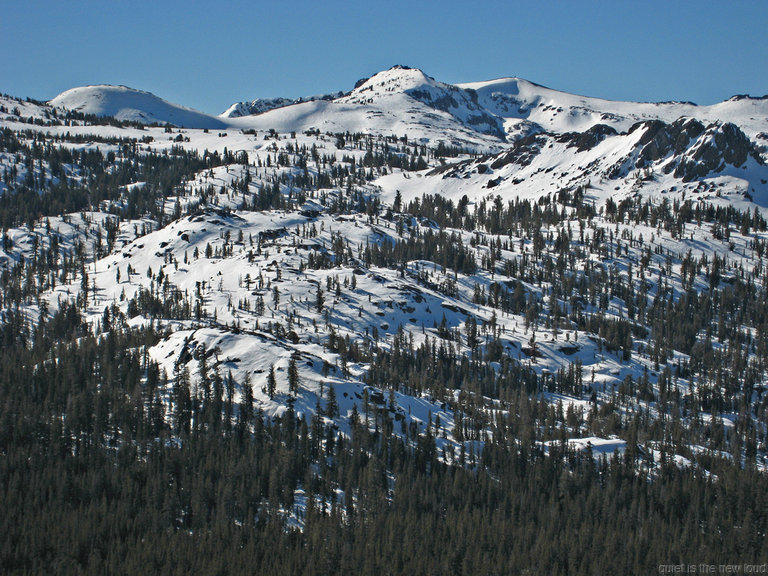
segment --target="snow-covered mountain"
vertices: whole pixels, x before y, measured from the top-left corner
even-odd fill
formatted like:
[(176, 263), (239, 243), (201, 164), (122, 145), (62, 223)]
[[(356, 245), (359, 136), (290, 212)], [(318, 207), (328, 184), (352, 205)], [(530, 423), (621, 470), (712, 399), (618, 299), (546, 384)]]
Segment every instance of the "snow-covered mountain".
[(396, 65), (359, 83), (352, 92), (331, 100), (323, 99), (283, 106), (259, 114), (230, 119), (232, 126), (260, 130), (275, 130), (279, 132), (301, 132), (317, 130), (324, 133), (364, 133), (384, 136), (399, 135), (419, 144), (437, 145), (441, 141), (444, 145), (481, 150), (499, 150), (504, 141), (500, 122), (476, 104), (471, 94), (453, 86), (435, 81), (419, 70)]
[[(686, 551), (678, 536), (688, 534), (691, 555), (727, 559), (734, 549), (757, 567), (764, 547), (768, 461), (768, 100), (740, 96), (714, 106), (614, 102), (565, 94), (516, 78), (461, 85), (445, 84), (416, 69), (397, 66), (360, 81), (349, 93), (301, 101), (277, 99), (239, 103), (219, 117), (207, 116), (125, 87), (90, 87), (71, 90), (48, 103), (0, 95), (0, 477), (0, 503), (18, 532), (17, 564), (1, 545), (0, 562), (20, 572), (47, 565), (102, 574), (115, 560), (131, 567), (147, 555), (146, 533), (159, 545), (154, 570), (200, 572), (196, 560), (185, 565), (167, 551), (208, 550), (215, 561), (244, 554), (234, 571), (287, 572), (300, 564), (324, 573), (374, 572), (523, 572), (508, 560), (530, 548), (552, 565), (532, 561), (533, 572), (598, 572), (615, 559), (657, 554), (638, 570), (625, 562), (622, 572), (651, 573)], [(654, 540), (634, 538), (633, 550), (611, 536), (629, 513)], [(399, 564), (399, 550), (433, 550), (445, 563)], [(582, 541), (597, 542), (607, 560), (581, 564)], [(369, 563), (371, 538), (393, 547), (379, 565)], [(298, 561), (295, 550), (321, 550), (316, 561)], [(358, 549), (361, 556), (340, 562), (339, 550)], [(420, 539), (437, 526), (442, 544)], [(104, 526), (119, 544), (105, 548)], [(227, 563), (213, 562), (211, 571), (227, 571)]]
[[(629, 418), (637, 409), (658, 415), (664, 362), (675, 362), (680, 395), (692, 395), (698, 383), (684, 370), (705, 327), (684, 343), (656, 333), (647, 315), (669, 295), (670, 306), (691, 289), (701, 294), (744, 277), (759, 285), (765, 278), (764, 256), (768, 235), (762, 220), (768, 212), (768, 99), (737, 97), (713, 106), (616, 102), (570, 95), (515, 78), (457, 85), (441, 83), (419, 70), (398, 65), (361, 81), (347, 94), (302, 101), (278, 99), (241, 103), (215, 119), (125, 87), (86, 87), (65, 92), (47, 105), (0, 97), (2, 197), (20, 200), (17, 214), (6, 209), (0, 268), (9, 272), (30, 323), (74, 300), (93, 329), (119, 318), (136, 327), (157, 321), (167, 332), (146, 351), (169, 376), (188, 371), (194, 382), (201, 355), (211, 355), (210, 366), (254, 387), (254, 401), (269, 417), (284, 414), (290, 399), (298, 413), (319, 415), (332, 385), (337, 395), (336, 427), (349, 433), (349, 415), (362, 408), (364, 396), (418, 433), (436, 433), (438, 446), (449, 451), (480, 449), (480, 423), (472, 442), (457, 422), (468, 390), (412, 380), (382, 383), (371, 376), (376, 359), (421, 349), (456, 359), (482, 358), (492, 375), (519, 368), (549, 391), (543, 399), (584, 415), (593, 406), (613, 410), (617, 390), (646, 378), (645, 396), (625, 398), (616, 418)], [(88, 118), (61, 120), (61, 109), (176, 127), (119, 127)], [(577, 365), (591, 376), (589, 385), (552, 393), (554, 378)], [(596, 432), (575, 417), (570, 439), (577, 448)], [(470, 393), (487, 395), (473, 410), (500, 405), (502, 394), (479, 387)], [(54, 252), (67, 265), (38, 275), (34, 263), (55, 261)], [(299, 389), (290, 391), (286, 373), (298, 361)], [(591, 445), (626, 446), (626, 441), (604, 436)], [(277, 372), (276, 390), (269, 390), (269, 367)], [(738, 329), (758, 333), (747, 320)], [(745, 358), (758, 354), (745, 343)]]
[(252, 115), (257, 115), (275, 109), (299, 103), (299, 100), (278, 97), (276, 98), (259, 98), (249, 101), (237, 102), (233, 104), (223, 113), (220, 116), (224, 118), (237, 118)]
[(285, 99), (257, 100), (253, 102), (253, 119), (243, 115), (249, 110), (243, 103), (236, 104), (222, 116), (239, 117), (253, 128), (286, 131), (317, 129), (328, 131), (408, 134), (413, 140), (435, 143), (441, 139), (445, 142), (486, 150), (498, 149), (501, 145), (538, 132), (556, 133), (583, 132), (599, 124), (610, 126), (618, 132), (627, 132), (635, 123), (658, 119), (670, 123), (681, 117), (692, 117), (706, 124), (717, 122), (732, 122), (751, 138), (768, 132), (768, 98), (737, 96), (715, 105), (701, 106), (685, 102), (646, 103), (613, 101), (570, 94), (545, 87), (520, 78), (504, 78), (490, 81), (451, 85), (437, 81), (418, 69), (401, 66), (394, 66), (358, 83), (352, 92), (334, 99), (324, 98), (322, 103), (291, 102)]
[(403, 66), (396, 66), (375, 75), (356, 87), (351, 94), (337, 100), (338, 102), (365, 105), (374, 105), (390, 109), (407, 108), (414, 100), (433, 110), (432, 114), (439, 112), (448, 114), (462, 125), (473, 129), (480, 133), (501, 138), (503, 134), (498, 118), (490, 114), (478, 104), (476, 96), (471, 92), (458, 87), (440, 82), (426, 75), (423, 71)]
[(123, 86), (103, 85), (95, 85), (70, 89), (58, 95), (49, 102), (52, 106), (92, 115), (113, 117), (119, 120), (153, 124), (169, 124), (180, 127), (217, 129), (227, 127), (221, 120), (198, 111), (165, 101), (151, 93)]
[(215, 117), (168, 102), (150, 93), (121, 86), (90, 86), (70, 89), (50, 101), (51, 105), (85, 113), (147, 123), (160, 123), (189, 128), (272, 130), (279, 132), (315, 131), (337, 133), (365, 133), (386, 136), (394, 134), (408, 137), (411, 141), (434, 146), (441, 142), (445, 145), (485, 152), (499, 152), (515, 141), (539, 133), (560, 134), (586, 131), (598, 125), (608, 126), (618, 133), (628, 132), (636, 123), (657, 120), (670, 124), (682, 117), (693, 118), (706, 125), (718, 122), (734, 124), (750, 139), (764, 145), (768, 138), (768, 97), (757, 98), (741, 95), (711, 106), (700, 106), (686, 102), (643, 103), (613, 101), (570, 94), (548, 88), (520, 78), (509, 78), (453, 85), (437, 81), (418, 69), (397, 65), (358, 82), (352, 91), (301, 98), (262, 98), (235, 103), (222, 114)]

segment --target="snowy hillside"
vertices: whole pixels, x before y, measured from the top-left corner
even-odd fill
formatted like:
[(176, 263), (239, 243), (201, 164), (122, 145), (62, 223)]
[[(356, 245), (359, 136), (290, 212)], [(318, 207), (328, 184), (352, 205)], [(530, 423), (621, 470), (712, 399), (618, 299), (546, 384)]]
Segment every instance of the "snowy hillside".
[(113, 117), (119, 120), (153, 124), (171, 124), (178, 127), (219, 129), (225, 127), (224, 123), (215, 118), (194, 110), (170, 103), (148, 92), (132, 89), (124, 86), (96, 85), (70, 89), (60, 94), (50, 101), (51, 106), (92, 115)]
[(584, 132), (573, 132), (556, 135), (541, 133), (522, 138), (501, 153), (446, 164), (426, 173), (427, 178), (415, 179), (408, 174), (392, 173), (378, 179), (385, 198), (392, 200), (398, 190), (407, 201), (421, 196), (426, 190), (457, 201), (466, 195), (473, 200), (485, 195), (498, 196), (504, 199), (519, 198), (536, 199), (583, 187), (588, 197), (601, 204), (610, 198), (616, 201), (637, 196), (651, 198), (658, 202), (696, 200), (748, 209), (755, 204), (763, 208), (768, 207), (768, 169), (764, 147), (751, 141), (736, 125), (719, 123), (705, 125), (696, 120), (684, 118), (670, 124), (659, 121), (650, 121), (634, 125), (628, 133), (618, 133), (606, 124), (598, 124)]

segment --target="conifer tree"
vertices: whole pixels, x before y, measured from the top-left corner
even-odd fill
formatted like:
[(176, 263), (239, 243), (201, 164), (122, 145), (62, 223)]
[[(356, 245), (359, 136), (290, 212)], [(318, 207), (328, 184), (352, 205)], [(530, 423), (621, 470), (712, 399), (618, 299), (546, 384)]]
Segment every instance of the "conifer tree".
[(275, 374), (274, 365), (273, 363), (270, 367), (267, 379), (267, 388), (266, 386), (267, 393), (270, 399), (274, 399), (275, 394), (276, 390), (276, 379)]
[(297, 353), (293, 353), (291, 357), (288, 368), (288, 376), (289, 394), (295, 397), (298, 393), (300, 384), (297, 362), (298, 357)]

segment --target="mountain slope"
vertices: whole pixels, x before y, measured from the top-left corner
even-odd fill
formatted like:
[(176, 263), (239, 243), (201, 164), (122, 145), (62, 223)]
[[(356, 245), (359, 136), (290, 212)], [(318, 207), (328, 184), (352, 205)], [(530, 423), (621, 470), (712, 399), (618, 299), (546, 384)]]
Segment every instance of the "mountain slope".
[(466, 195), (472, 202), (492, 194), (506, 200), (521, 199), (536, 199), (582, 188), (588, 189), (588, 196), (599, 203), (637, 196), (658, 201), (664, 200), (681, 202), (691, 198), (746, 209), (753, 206), (768, 207), (768, 169), (760, 146), (752, 141), (735, 124), (718, 122), (706, 125), (692, 118), (682, 118), (669, 124), (656, 120), (637, 123), (627, 132), (619, 133), (606, 124), (598, 124), (585, 131), (559, 134), (537, 133), (519, 139), (510, 147), (498, 153), (451, 163), (435, 168), (418, 181), (405, 173), (393, 172), (378, 179), (384, 197), (391, 201), (398, 190), (407, 202), (427, 192), (457, 201)]
[[(269, 416), (283, 415), (290, 398), (301, 414), (317, 414), (329, 384), (338, 387), (340, 409), (350, 412), (366, 392), (378, 396), (391, 387), (398, 405), (410, 408), (401, 420), (422, 430), (431, 413), (443, 422), (438, 446), (461, 450), (464, 432), (456, 436), (454, 404), (468, 387), (498, 402), (499, 390), (483, 387), (503, 374), (516, 382), (536, 378), (540, 389), (563, 394), (548, 378), (576, 362), (591, 372), (594, 403), (609, 406), (611, 394), (628, 377), (638, 380), (649, 370), (646, 404), (658, 388), (660, 352), (648, 352), (667, 336), (636, 311), (661, 305), (669, 281), (676, 296), (694, 288), (699, 292), (736, 281), (735, 266), (762, 279), (768, 176), (760, 143), (731, 121), (645, 119), (623, 128), (646, 109), (623, 103), (622, 118), (584, 117), (585, 130), (547, 131), (538, 124), (557, 102), (575, 107), (573, 97), (518, 80), (456, 88), (436, 81), (418, 70), (397, 66), (365, 80), (344, 97), (288, 105), (254, 116), (228, 119), (228, 131), (139, 129), (97, 124), (93, 119), (65, 123), (46, 106), (33, 107), (2, 101), (3, 216), (8, 218), (0, 258), (7, 282), (38, 281), (26, 289), (8, 283), (9, 302), (16, 297), (32, 321), (74, 300), (93, 329), (117, 315), (136, 325), (159, 321), (170, 330), (148, 352), (169, 375), (186, 368), (195, 380), (200, 351), (214, 350), (216, 367), (255, 387), (252, 400)], [(449, 386), (437, 377), (428, 384), (404, 377), (412, 363), (402, 362), (398, 371), (386, 370), (389, 355), (413, 353), (421, 347), (443, 347), (455, 362), (483, 359), (471, 380), (462, 375)], [(471, 116), (493, 109), (494, 118), (527, 122), (532, 132), (511, 142), (476, 129)], [(668, 356), (684, 364), (693, 352), (693, 339), (668, 344)], [(589, 410), (584, 389), (569, 385), (562, 402)], [(489, 152), (483, 156), (438, 147), (439, 142), (472, 144)], [(55, 252), (68, 263), (56, 274), (36, 274), (39, 262), (55, 262)], [(284, 376), (295, 357), (302, 384), (291, 393)], [(277, 390), (270, 393), (266, 366), (272, 359), (278, 374)], [(680, 387), (691, 390), (694, 381), (680, 368)], [(759, 106), (761, 101), (738, 99), (728, 106)], [(97, 213), (86, 213), (95, 195), (100, 200)], [(625, 285), (642, 290), (643, 296), (628, 295)], [(338, 430), (351, 430), (342, 415)], [(610, 104), (585, 100), (594, 109)], [(262, 133), (233, 129), (255, 127)]]
[(352, 93), (338, 100), (338, 102), (374, 105), (393, 108), (406, 107), (413, 99), (437, 111), (448, 113), (460, 123), (481, 133), (503, 138), (503, 134), (499, 120), (478, 104), (475, 94), (458, 87), (440, 82), (426, 75), (423, 71), (403, 66), (396, 66), (377, 74), (357, 86)]
[[(387, 136), (393, 135), (404, 136), (413, 142), (435, 146), (440, 142), (447, 146), (480, 150), (500, 150), (504, 141), (501, 121), (478, 105), (472, 93), (434, 80), (420, 70), (401, 66), (395, 66), (358, 83), (357, 87), (348, 94), (331, 100), (323, 99), (284, 106), (282, 101), (275, 102), (281, 106), (259, 114), (227, 119), (235, 126), (248, 129), (267, 130), (273, 129), (279, 132), (303, 132), (309, 130), (334, 133), (365, 133)], [(243, 108), (235, 105), (233, 111), (238, 114)]]

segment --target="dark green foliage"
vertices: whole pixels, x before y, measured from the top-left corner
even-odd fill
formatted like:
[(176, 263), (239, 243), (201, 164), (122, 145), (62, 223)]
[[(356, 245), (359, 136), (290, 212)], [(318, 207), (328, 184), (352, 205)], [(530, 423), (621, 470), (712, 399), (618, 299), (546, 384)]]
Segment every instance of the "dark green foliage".
[[(165, 198), (186, 177), (208, 166), (215, 166), (218, 158), (202, 158), (179, 147), (162, 154), (143, 152), (135, 140), (101, 139), (104, 144), (118, 144), (120, 152), (103, 154), (97, 150), (78, 150), (58, 145), (61, 140), (57, 137), (46, 138), (33, 131), (25, 132), (25, 144), (21, 143), (14, 132), (4, 128), (0, 133), (0, 151), (14, 153), (26, 167), (26, 176), (23, 180), (13, 171), (7, 175), (6, 182), (10, 191), (0, 196), (0, 225), (4, 228), (32, 222), (41, 217), (71, 213), (97, 206), (104, 200), (117, 201), (113, 210), (123, 218), (135, 218), (149, 214), (161, 223), (165, 218), (157, 203), (158, 198)], [(135, 182), (145, 182), (143, 186), (133, 188), (127, 195), (122, 187)], [(48, 164), (49, 170), (42, 169), (43, 161)]]
[[(320, 423), (297, 419), (291, 409), (282, 420), (245, 417), (237, 434), (205, 424), (205, 399), (194, 400), (189, 416), (195, 424), (177, 434), (163, 422), (163, 397), (172, 385), (138, 354), (124, 351), (157, 339), (155, 334), (119, 328), (102, 340), (62, 338), (56, 363), (39, 363), (47, 354), (39, 348), (6, 347), (0, 352), (3, 402), (0, 412), (0, 560), (5, 574), (38, 573), (256, 573), (260, 574), (501, 573), (653, 573), (661, 563), (761, 563), (768, 559), (762, 543), (768, 524), (768, 478), (752, 469), (722, 466), (716, 482), (693, 471), (665, 464), (652, 481), (634, 463), (632, 457), (592, 460), (589, 455), (564, 452), (544, 458), (532, 442), (539, 407), (523, 394), (510, 400), (511, 414), (497, 419), (481, 459), (472, 469), (443, 464), (430, 428), (403, 439), (393, 436), (384, 410), (375, 410), (376, 433), (355, 422), (349, 440)], [(294, 507), (294, 490), (299, 487), (318, 500), (303, 512), (304, 532), (286, 527), (282, 511)], [(347, 495), (347, 502), (334, 500), (336, 486)], [(387, 480), (387, 469), (396, 474), (394, 485)], [(176, 412), (176, 393), (168, 409)], [(78, 320), (65, 321), (77, 330)]]

